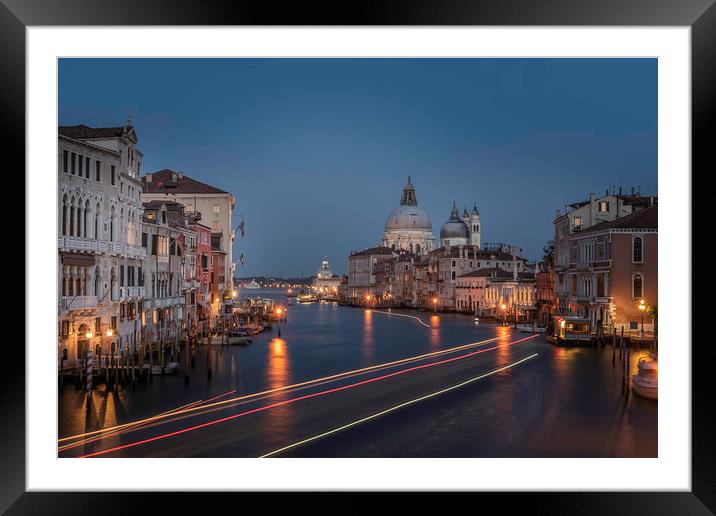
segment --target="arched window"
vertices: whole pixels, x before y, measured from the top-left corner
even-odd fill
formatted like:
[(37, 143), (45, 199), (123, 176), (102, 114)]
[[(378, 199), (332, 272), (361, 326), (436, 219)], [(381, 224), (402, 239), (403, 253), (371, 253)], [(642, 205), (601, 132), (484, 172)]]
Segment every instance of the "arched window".
[(85, 205), (84, 211), (83, 226), (83, 235), (86, 239), (89, 236), (88, 233), (89, 226), (88, 219), (91, 215), (91, 211), (90, 204), (89, 200), (86, 200)]
[(114, 241), (115, 237), (115, 207), (113, 206), (111, 207), (110, 222), (110, 232), (109, 237), (110, 241)]
[(633, 298), (637, 299), (644, 297), (643, 286), (643, 274), (633, 274)]
[(67, 225), (68, 221), (68, 201), (67, 196), (63, 196), (62, 217), (62, 235), (68, 235), (68, 229)]
[(75, 200), (73, 196), (70, 201), (70, 228), (69, 235), (71, 236), (75, 236)]
[(633, 237), (633, 263), (643, 263), (643, 241), (642, 237)]
[(97, 203), (95, 212), (94, 225), (94, 238), (99, 239), (100, 235), (100, 219), (101, 207), (99, 203)]
[(101, 298), (101, 276), (99, 267), (95, 267), (94, 276), (95, 274), (94, 281), (94, 287), (95, 295), (99, 298)]

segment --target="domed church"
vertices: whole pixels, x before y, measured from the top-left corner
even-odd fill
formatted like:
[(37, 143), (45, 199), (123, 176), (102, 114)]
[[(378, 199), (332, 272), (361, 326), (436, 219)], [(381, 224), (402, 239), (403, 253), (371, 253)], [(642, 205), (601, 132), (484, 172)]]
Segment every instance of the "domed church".
[(405, 184), (399, 206), (395, 208), (386, 221), (383, 239), (383, 245), (394, 250), (406, 250), (416, 254), (426, 254), (434, 249), (434, 238), (431, 221), (426, 212), (418, 206), (415, 189), (408, 176), (408, 182)]
[(441, 246), (472, 245), (480, 246), (480, 215), (475, 204), (471, 214), (468, 214), (466, 207), (461, 218), (459, 217), (457, 208), (454, 201), (450, 217), (442, 226), (440, 232), (440, 238)]

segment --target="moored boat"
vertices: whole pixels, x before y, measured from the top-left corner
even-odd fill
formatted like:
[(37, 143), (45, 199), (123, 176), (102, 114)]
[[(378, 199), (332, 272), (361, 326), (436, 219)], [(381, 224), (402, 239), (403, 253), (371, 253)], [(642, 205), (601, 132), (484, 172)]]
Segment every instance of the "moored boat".
[(638, 373), (632, 376), (632, 387), (635, 393), (643, 397), (654, 400), (658, 399), (658, 359), (644, 358), (637, 363)]

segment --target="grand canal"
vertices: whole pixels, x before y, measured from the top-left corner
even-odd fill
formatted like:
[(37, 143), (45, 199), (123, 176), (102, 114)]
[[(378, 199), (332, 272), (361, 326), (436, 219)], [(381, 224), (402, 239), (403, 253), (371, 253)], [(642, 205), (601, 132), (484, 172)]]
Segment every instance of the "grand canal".
[[(196, 348), (188, 386), (183, 375), (155, 377), (151, 383), (140, 382), (109, 393), (102, 384), (95, 391), (90, 411), (86, 411), (84, 392), (67, 384), (60, 393), (58, 411), (59, 456), (150, 457), (555, 457), (655, 457), (657, 453), (657, 403), (622, 393), (619, 360), (614, 361), (611, 348), (555, 348), (541, 337), (490, 324), (475, 324), (469, 316), (412, 311), (386, 312), (326, 304), (291, 304), (281, 328), (255, 337), (249, 346), (213, 346), (209, 358), (205, 347)], [(239, 295), (270, 297), (286, 302), (283, 291), (244, 290)], [(632, 354), (632, 370), (641, 354)]]

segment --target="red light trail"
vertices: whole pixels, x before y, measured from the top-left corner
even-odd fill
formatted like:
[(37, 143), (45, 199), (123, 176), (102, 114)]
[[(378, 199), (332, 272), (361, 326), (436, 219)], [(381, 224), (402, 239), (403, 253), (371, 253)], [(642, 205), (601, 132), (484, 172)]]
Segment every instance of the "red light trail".
[(164, 439), (218, 424), (252, 414), (269, 410), (277, 407), (292, 404), (304, 400), (343, 391), (411, 372), (461, 360), (483, 353), (497, 349), (518, 344), (533, 339), (539, 335), (532, 335), (509, 343), (475, 351), (462, 355), (427, 364), (412, 367), (377, 377), (364, 380), (343, 386), (321, 391), (274, 403), (193, 426), (164, 434), (84, 455), (79, 458), (86, 458), (98, 456), (130, 448)]

